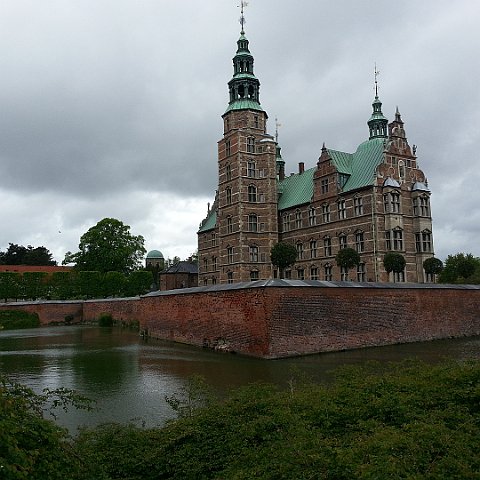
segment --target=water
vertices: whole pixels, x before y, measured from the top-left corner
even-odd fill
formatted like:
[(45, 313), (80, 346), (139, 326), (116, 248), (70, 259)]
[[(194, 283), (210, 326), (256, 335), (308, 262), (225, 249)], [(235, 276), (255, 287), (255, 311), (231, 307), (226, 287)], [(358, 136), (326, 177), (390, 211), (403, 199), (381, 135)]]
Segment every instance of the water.
[(219, 353), (165, 341), (140, 338), (136, 332), (114, 328), (109, 329), (86, 326), (70, 326), (0, 332), (0, 372), (38, 392), (45, 388), (64, 387), (74, 389), (97, 402), (94, 412), (71, 410), (67, 413), (59, 412), (58, 422), (74, 432), (80, 425), (95, 425), (107, 422), (125, 422), (132, 421), (150, 426), (161, 425), (175, 415), (163, 398), (179, 392), (190, 375), (201, 375), (218, 394), (223, 395), (231, 388), (259, 381), (285, 385), (300, 372), (316, 381), (327, 381), (331, 371), (341, 365), (362, 363), (369, 360), (386, 361), (399, 361), (406, 358), (418, 358), (428, 362), (438, 362), (445, 358), (466, 359), (480, 359), (480, 337), (476, 337), (354, 350), (350, 351), (320, 354), (297, 358), (274, 360), (259, 360), (236, 355)]

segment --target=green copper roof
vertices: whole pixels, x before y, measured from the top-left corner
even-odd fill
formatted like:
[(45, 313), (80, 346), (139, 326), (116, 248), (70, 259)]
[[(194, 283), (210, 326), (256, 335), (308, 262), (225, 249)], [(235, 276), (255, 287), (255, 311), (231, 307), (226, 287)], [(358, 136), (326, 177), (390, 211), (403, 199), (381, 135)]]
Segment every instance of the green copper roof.
[(210, 230), (214, 228), (216, 224), (216, 211), (211, 210), (208, 216), (204, 219), (199, 228), (198, 233), (204, 232)]
[(235, 110), (248, 110), (248, 109), (252, 110), (263, 111), (263, 110), (259, 103), (253, 100), (246, 99), (242, 99), (240, 100), (236, 100), (230, 104), (229, 104), (225, 113)]
[[(376, 167), (383, 161), (384, 142), (384, 138), (374, 138), (363, 143), (358, 147), (356, 152), (352, 154), (329, 149), (328, 152), (337, 171), (342, 174), (348, 175), (348, 179), (341, 192), (346, 192), (372, 185), (374, 180)], [(313, 195), (313, 177), (317, 167), (313, 167), (300, 174), (291, 175), (279, 183), (279, 190), (280, 196), (278, 205), (278, 209), (281, 210), (304, 204), (310, 202)]]
[(281, 210), (310, 202), (313, 195), (313, 177), (316, 167), (304, 171), (302, 174), (296, 174), (285, 178), (279, 185), (279, 190), (281, 193), (278, 204), (278, 209)]
[(153, 250), (149, 251), (146, 257), (148, 259), (163, 259), (164, 257), (162, 253), (158, 250)]

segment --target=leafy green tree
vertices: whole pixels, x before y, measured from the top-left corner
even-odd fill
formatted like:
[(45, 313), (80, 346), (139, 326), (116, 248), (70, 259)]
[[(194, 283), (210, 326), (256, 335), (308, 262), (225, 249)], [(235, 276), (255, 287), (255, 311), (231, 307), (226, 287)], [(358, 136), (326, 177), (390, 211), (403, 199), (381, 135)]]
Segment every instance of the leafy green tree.
[(144, 239), (141, 235), (135, 236), (130, 233), (130, 227), (122, 222), (112, 218), (104, 218), (91, 228), (80, 238), (79, 251), (75, 253), (67, 252), (64, 259), (63, 264), (75, 263), (75, 270), (99, 271), (103, 273), (111, 271), (115, 271), (127, 274), (141, 267), (141, 261), (146, 252), (144, 245)]
[(47, 273), (43, 272), (24, 272), (22, 276), (22, 292), (24, 299), (30, 299), (35, 300), (38, 298), (45, 298), (47, 294), (48, 289), (47, 284)]
[(443, 269), (443, 263), (440, 259), (433, 257), (431, 257), (426, 259), (423, 263), (423, 267), (426, 273), (433, 276), (441, 273)]
[(147, 270), (138, 270), (131, 273), (127, 278), (127, 283), (125, 292), (127, 296), (134, 296), (146, 294), (150, 291), (151, 287), (154, 282), (154, 278), (151, 271)]
[(394, 252), (388, 252), (384, 257), (383, 263), (386, 271), (388, 274), (392, 272), (397, 273), (397, 274), (403, 272), (406, 264), (406, 260), (400, 253)]
[(109, 297), (120, 297), (124, 296), (127, 280), (124, 274), (116, 271), (115, 271), (105, 273), (104, 278), (104, 296)]
[(294, 264), (297, 258), (297, 252), (296, 248), (292, 244), (284, 242), (279, 242), (272, 247), (270, 256), (272, 264), (279, 269), (280, 278), (284, 278), (284, 270)]
[(42, 246), (34, 248), (30, 244), (26, 247), (16, 244), (10, 243), (8, 249), (4, 252), (0, 252), (0, 264), (9, 265), (26, 265), (45, 266), (56, 265), (49, 250)]
[(444, 283), (480, 283), (480, 258), (474, 257), (474, 255), (470, 253), (466, 254), (462, 253), (458, 253), (454, 255), (448, 255), (445, 261), (443, 270), (439, 276), (439, 282)]
[(348, 271), (352, 268), (359, 265), (361, 260), (359, 253), (355, 249), (347, 247), (339, 250), (335, 257), (336, 263), (339, 267), (342, 267)]
[(99, 298), (103, 297), (104, 287), (103, 279), (103, 275), (98, 271), (80, 271), (76, 273), (76, 291), (79, 296), (87, 299), (94, 298)]
[(14, 272), (0, 272), (0, 298), (4, 299), (6, 303), (8, 299), (13, 299), (17, 300), (20, 296), (20, 288), (21, 278), (19, 274)]
[(65, 300), (66, 299), (71, 299), (75, 297), (75, 272), (60, 271), (58, 272), (53, 272), (48, 281), (49, 286), (50, 296), (55, 299)]

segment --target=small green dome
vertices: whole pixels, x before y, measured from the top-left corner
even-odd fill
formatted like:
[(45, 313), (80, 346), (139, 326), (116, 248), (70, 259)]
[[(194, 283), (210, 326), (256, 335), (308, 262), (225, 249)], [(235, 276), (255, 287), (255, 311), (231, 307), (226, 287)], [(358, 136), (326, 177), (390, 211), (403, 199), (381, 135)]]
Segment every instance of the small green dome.
[(164, 259), (164, 257), (162, 253), (158, 250), (152, 250), (148, 252), (146, 258), (149, 259)]

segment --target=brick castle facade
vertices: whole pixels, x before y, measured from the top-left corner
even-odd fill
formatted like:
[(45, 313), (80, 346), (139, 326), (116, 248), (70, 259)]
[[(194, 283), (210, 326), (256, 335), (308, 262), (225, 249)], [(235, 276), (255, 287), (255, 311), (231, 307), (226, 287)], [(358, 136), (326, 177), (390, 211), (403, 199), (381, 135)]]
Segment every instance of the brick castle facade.
[[(270, 279), (279, 275), (270, 260), (270, 250), (277, 242), (289, 242), (297, 248), (297, 262), (284, 273), (286, 278), (305, 280), (331, 280), (431, 282), (423, 268), (423, 260), (433, 256), (432, 221), (430, 207), (430, 191), (425, 175), (418, 167), (415, 147), (409, 145), (401, 116), (397, 108), (393, 122), (384, 117), (377, 91), (372, 105), (373, 111), (368, 121), (369, 139), (360, 144), (354, 153), (346, 153), (323, 146), (314, 168), (305, 169), (304, 162), (300, 162), (297, 174), (285, 176), (285, 164), (276, 138), (267, 133), (267, 114), (261, 106), (259, 98), (260, 83), (254, 74), (254, 60), (249, 50), (249, 43), (242, 29), (236, 54), (233, 59), (234, 73), (229, 83), (229, 105), (223, 116), (224, 128), (223, 138), (218, 142), (218, 187), (213, 204), (198, 230), (199, 286), (206, 285)], [(336, 265), (335, 256), (339, 249), (352, 247), (360, 254), (361, 262), (355, 270), (344, 270)], [(406, 261), (404, 272), (386, 274), (382, 259), (390, 251), (401, 253)]]

